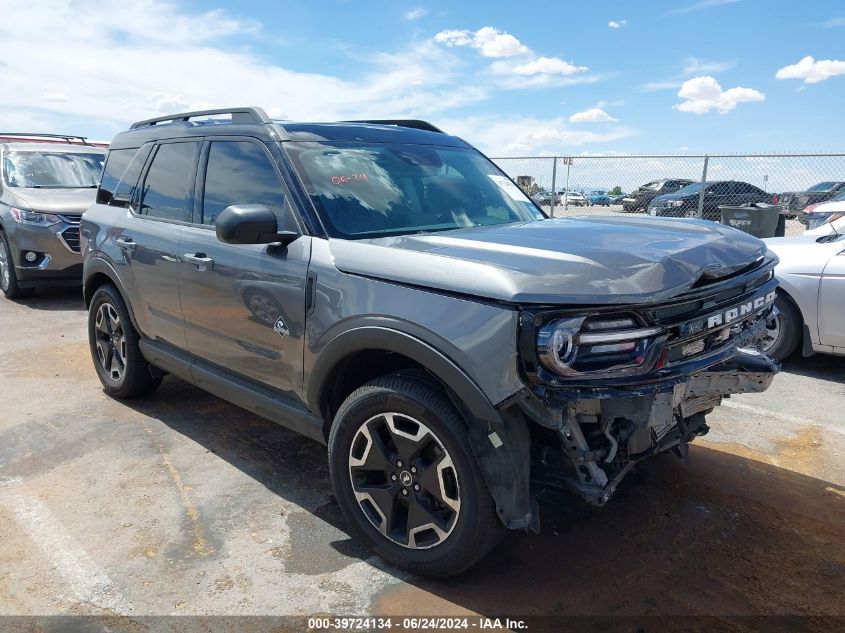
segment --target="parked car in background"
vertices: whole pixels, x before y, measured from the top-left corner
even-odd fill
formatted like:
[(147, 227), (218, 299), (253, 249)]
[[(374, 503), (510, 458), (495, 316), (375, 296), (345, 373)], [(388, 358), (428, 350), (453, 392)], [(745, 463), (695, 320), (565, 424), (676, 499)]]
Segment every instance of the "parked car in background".
[(809, 229), (815, 229), (824, 225), (824, 224), (833, 222), (845, 216), (845, 190), (827, 202), (811, 204), (805, 208), (803, 213), (798, 216), (798, 220)]
[(613, 205), (617, 205), (622, 204), (623, 199), (630, 194), (621, 193), (623, 194), (612, 195), (610, 198), (609, 204)]
[(553, 193), (548, 191), (542, 190), (532, 195), (531, 198), (536, 204), (543, 206), (549, 206), (553, 204), (558, 202), (558, 197)]
[(779, 285), (775, 302), (777, 311), (772, 314), (761, 347), (762, 351), (778, 360), (783, 360), (800, 349), (805, 357), (814, 353), (845, 355), (845, 244), (845, 234), (833, 232), (827, 235), (806, 235), (765, 240), (767, 247), (780, 258), (775, 272)]
[(664, 179), (650, 182), (643, 185), (633, 192), (627, 195), (622, 198), (623, 211), (627, 213), (638, 212), (645, 213), (651, 202), (655, 197), (675, 192), (694, 181), (687, 179)]
[(585, 195), (579, 192), (571, 191), (563, 191), (559, 193), (559, 204), (570, 206), (588, 206), (588, 200)]
[(784, 207), (785, 211), (789, 217), (796, 217), (809, 205), (824, 202), (830, 200), (839, 194), (845, 192), (845, 181), (825, 181), (816, 184), (804, 191), (794, 192), (785, 192), (780, 194), (777, 202)]
[[(720, 205), (740, 205), (759, 202), (773, 203), (773, 196), (753, 185), (740, 181), (717, 181), (706, 183), (704, 193), (702, 218), (718, 222), (721, 218)], [(649, 215), (661, 217), (698, 217), (698, 212), (702, 183), (693, 183), (673, 193), (660, 196), (653, 199), (648, 210)]]
[(600, 190), (594, 190), (589, 193), (587, 197), (590, 205), (609, 206), (611, 198), (606, 191)]
[[(80, 137), (48, 135), (40, 143), (36, 135), (27, 135), (23, 140), (0, 143), (0, 287), (7, 298), (14, 299), (30, 294), (38, 286), (79, 285), (82, 280), (79, 227), (81, 215), (93, 203), (106, 152), (103, 148), (85, 144), (85, 140)], [(1, 133), (0, 138), (17, 139), (14, 133)], [(63, 143), (56, 143), (59, 138), (68, 139)]]

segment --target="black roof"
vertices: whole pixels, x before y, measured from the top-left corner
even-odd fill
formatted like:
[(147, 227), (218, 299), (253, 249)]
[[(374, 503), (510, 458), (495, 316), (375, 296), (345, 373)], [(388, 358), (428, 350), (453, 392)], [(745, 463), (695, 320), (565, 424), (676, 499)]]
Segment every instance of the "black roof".
[[(219, 109), (167, 115), (134, 123), (128, 131), (118, 134), (112, 142), (111, 149), (138, 147), (149, 141), (167, 139), (224, 135), (251, 136), (267, 141), (306, 141), (396, 143), (426, 144), (459, 147), (468, 147), (466, 143), (458, 138), (444, 133), (428, 122), (416, 120), (393, 120), (347, 121), (327, 123), (311, 123), (270, 120), (262, 109), (254, 107)], [(212, 118), (226, 114), (227, 119)]]

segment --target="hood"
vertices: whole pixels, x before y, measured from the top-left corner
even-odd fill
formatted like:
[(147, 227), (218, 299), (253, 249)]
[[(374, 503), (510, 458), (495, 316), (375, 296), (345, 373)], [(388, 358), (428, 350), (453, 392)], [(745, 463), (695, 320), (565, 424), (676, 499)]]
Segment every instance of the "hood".
[(93, 188), (10, 188), (6, 190), (17, 199), (16, 204), (30, 210), (66, 214), (81, 214), (94, 203), (97, 189)]
[(387, 237), (365, 240), (329, 240), (336, 267), (342, 271), (390, 281), (514, 303), (595, 304), (647, 303), (667, 300), (691, 289), (702, 276), (723, 276), (747, 267), (767, 252), (763, 241), (731, 228), (700, 220), (621, 217), (606, 216), (563, 218), (427, 234)]
[(841, 252), (845, 251), (845, 238), (819, 241), (820, 236), (816, 234), (803, 234), (805, 235), (779, 238), (769, 238), (765, 240), (769, 249), (777, 255), (780, 261), (776, 269), (776, 274), (781, 274), (785, 272), (818, 276), (830, 260)]

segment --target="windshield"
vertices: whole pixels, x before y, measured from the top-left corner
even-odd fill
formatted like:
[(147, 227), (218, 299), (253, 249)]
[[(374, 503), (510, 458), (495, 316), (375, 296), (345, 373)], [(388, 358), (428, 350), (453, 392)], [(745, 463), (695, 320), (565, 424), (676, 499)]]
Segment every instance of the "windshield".
[(832, 198), (828, 201), (834, 202), (845, 201), (845, 190), (843, 190), (843, 191)]
[(680, 196), (684, 196), (696, 194), (700, 192), (701, 188), (701, 183), (699, 182), (697, 183), (693, 183), (685, 186), (675, 192), (675, 195)]
[(6, 183), (9, 187), (30, 188), (92, 188), (98, 185), (105, 157), (104, 153), (13, 151), (5, 154), (3, 164)]
[(643, 190), (657, 190), (661, 188), (663, 181), (654, 181), (641, 186), (640, 189)]
[(806, 190), (809, 192), (826, 192), (831, 190), (839, 183), (833, 182), (822, 182), (815, 185)]
[(522, 191), (491, 163), (475, 150), (425, 145), (303, 142), (284, 145), (330, 236), (354, 239), (380, 236), (450, 230), (477, 226), (539, 220), (545, 217)]

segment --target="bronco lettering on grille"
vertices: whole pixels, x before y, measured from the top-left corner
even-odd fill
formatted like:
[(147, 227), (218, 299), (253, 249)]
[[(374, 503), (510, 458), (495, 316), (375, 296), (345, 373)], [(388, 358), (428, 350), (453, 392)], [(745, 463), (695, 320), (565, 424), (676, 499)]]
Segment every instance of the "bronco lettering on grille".
[(730, 323), (738, 318), (753, 314), (764, 308), (775, 300), (776, 292), (772, 291), (766, 295), (761, 296), (725, 311), (711, 315), (707, 319), (707, 328), (709, 329)]

